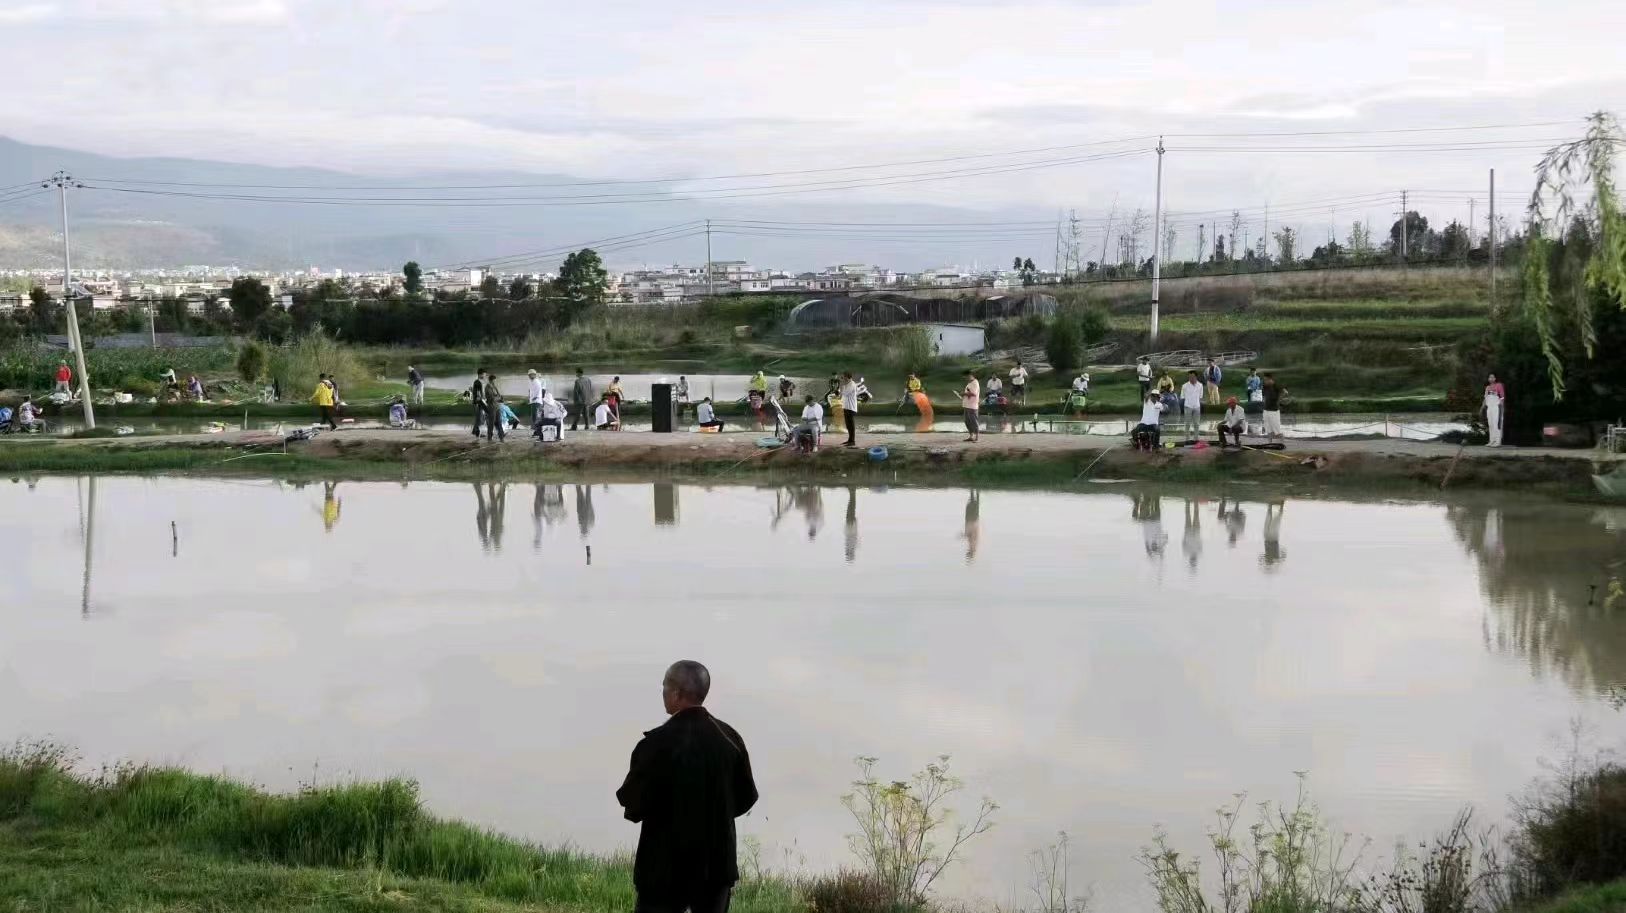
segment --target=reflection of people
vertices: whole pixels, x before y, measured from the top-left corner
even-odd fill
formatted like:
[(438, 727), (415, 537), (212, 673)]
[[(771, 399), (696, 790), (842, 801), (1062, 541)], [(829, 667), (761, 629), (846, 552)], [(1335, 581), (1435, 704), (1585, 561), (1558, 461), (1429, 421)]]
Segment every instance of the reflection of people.
[(1234, 548), (1242, 536), (1245, 528), (1246, 520), (1240, 503), (1231, 503), (1222, 498), (1219, 504), (1218, 517), (1225, 525), (1227, 532), (1229, 546)]
[(803, 513), (807, 526), (809, 542), (815, 540), (824, 523), (822, 488), (815, 485), (809, 485), (796, 490), (794, 496), (798, 509)]
[(331, 533), (339, 520), (342, 506), (341, 500), (336, 498), (336, 490), (337, 482), (324, 482), (324, 497), (322, 511), (323, 522), (325, 531)]
[(637, 896), (635, 913), (723, 913), (728, 909), (732, 887), (738, 880), (735, 819), (752, 809), (758, 797), (745, 744), (736, 730), (712, 716), (703, 706), (710, 690), (710, 672), (699, 662), (681, 660), (668, 668), (662, 683), (662, 700), (669, 719), (665, 724), (648, 732), (633, 750), (627, 776), (616, 795), (627, 820), (641, 825), (633, 876)]
[(967, 564), (974, 563), (980, 539), (980, 493), (975, 489), (970, 489), (968, 493), (968, 497), (964, 511), (964, 524), (963, 537), (966, 541), (966, 560)]
[(1285, 560), (1285, 554), (1281, 547), (1280, 538), (1284, 501), (1276, 501), (1267, 504), (1264, 532), (1264, 550), (1259, 562), (1266, 568), (1271, 568)]
[(1141, 492), (1133, 495), (1132, 508), (1132, 518), (1141, 524), (1146, 555), (1153, 560), (1160, 560), (1166, 547), (1168, 537), (1161, 524), (1161, 501), (1155, 493)]
[(595, 524), (596, 518), (592, 501), (591, 486), (575, 485), (574, 490), (575, 504), (580, 536), (583, 541), (587, 539)]
[(848, 497), (844, 523), (844, 553), (845, 559), (849, 564), (855, 560), (858, 546), (858, 522), (856, 512), (856, 488), (848, 485)]
[(1200, 524), (1200, 505), (1196, 500), (1187, 498), (1184, 503), (1184, 529), (1182, 543), (1182, 550), (1191, 569), (1195, 570), (1200, 559), (1202, 547)]

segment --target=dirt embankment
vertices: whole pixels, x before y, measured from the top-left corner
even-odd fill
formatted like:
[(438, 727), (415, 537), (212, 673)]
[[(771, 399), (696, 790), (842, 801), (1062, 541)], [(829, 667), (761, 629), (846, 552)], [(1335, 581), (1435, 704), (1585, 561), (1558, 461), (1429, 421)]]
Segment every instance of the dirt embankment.
[[(1118, 438), (1054, 434), (987, 434), (976, 444), (945, 434), (866, 435), (859, 448), (844, 449), (833, 434), (814, 455), (761, 448), (756, 434), (665, 434), (596, 432), (568, 435), (562, 444), (538, 445), (520, 436), (498, 445), (449, 431), (346, 430), (287, 444), (275, 435), (251, 432), (142, 439), (19, 442), (20, 446), (0, 446), (0, 472), (160, 472), (377, 477), (528, 477), (593, 474), (712, 478), (770, 473), (811, 479), (860, 477), (895, 482), (1059, 485), (1079, 480), (1128, 479), (1194, 483), (1239, 481), (1286, 485), (1294, 488), (1500, 489), (1582, 496), (1591, 491), (1591, 465), (1582, 452), (1479, 448), (1391, 441), (1336, 441), (1292, 444), (1286, 451), (1197, 449), (1184, 448), (1147, 453), (1133, 451)], [(884, 458), (866, 448), (885, 447)]]

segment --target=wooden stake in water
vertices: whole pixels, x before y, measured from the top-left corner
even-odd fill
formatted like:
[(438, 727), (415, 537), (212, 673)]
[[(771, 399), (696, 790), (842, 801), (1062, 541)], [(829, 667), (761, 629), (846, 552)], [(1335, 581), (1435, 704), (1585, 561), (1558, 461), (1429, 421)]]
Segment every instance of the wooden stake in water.
[(171, 523), (172, 533), (172, 557), (178, 557), (178, 531), (176, 523), (173, 519)]

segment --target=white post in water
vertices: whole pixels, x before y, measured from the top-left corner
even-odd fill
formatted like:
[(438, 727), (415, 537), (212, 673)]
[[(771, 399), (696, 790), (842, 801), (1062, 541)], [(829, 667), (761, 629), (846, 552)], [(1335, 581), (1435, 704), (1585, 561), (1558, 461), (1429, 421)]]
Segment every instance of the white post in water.
[(1156, 150), (1157, 155), (1156, 184), (1154, 214), (1154, 249), (1152, 267), (1152, 283), (1150, 329), (1150, 342), (1156, 344), (1159, 330), (1160, 283), (1161, 261), (1162, 222), (1161, 201), (1161, 182), (1164, 148), (1161, 135)]
[(50, 180), (58, 189), (61, 208), (62, 226), (64, 245), (64, 263), (63, 292), (67, 315), (68, 333), (74, 352), (80, 384), (80, 393), (84, 418), (87, 428), (95, 429), (95, 422), (82, 337), (79, 331), (76, 308), (72, 295), (71, 276), (71, 254), (66, 197), (67, 185), (73, 180), (66, 172), (57, 171)]

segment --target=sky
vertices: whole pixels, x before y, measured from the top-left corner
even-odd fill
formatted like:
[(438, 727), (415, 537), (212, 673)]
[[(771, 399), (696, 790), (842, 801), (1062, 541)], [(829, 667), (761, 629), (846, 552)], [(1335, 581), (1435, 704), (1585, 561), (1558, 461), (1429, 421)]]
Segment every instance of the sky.
[[(8, 50), (8, 109), (0, 131), (19, 139), (118, 155), (170, 155), (278, 165), (316, 165), (372, 175), (499, 169), (610, 179), (776, 172), (969, 155), (1147, 137), (1099, 149), (1148, 152), (1165, 133), (1164, 206), (1175, 212), (1296, 204), (1393, 192), (1393, 197), (1287, 214), (1310, 225), (1392, 220), (1401, 188), (1425, 188), (1424, 204), (1461, 218), (1495, 166), (1504, 207), (1529, 189), (1539, 145), (1577, 134), (1587, 112), (1626, 107), (1626, 57), (1617, 46), (1626, 17), (1618, 0), (1370, 0), (1363, 2), (1178, 1), (984, 2), (977, 0), (714, 0), (702, 5), (626, 0), (587, 4), (493, 0), (0, 0), (0, 32)], [(795, 192), (797, 200), (919, 202), (980, 208), (1039, 207), (1093, 217), (1154, 204), (1156, 157), (1143, 155), (880, 186)], [(1451, 133), (1199, 138), (1174, 134), (1355, 131), (1554, 122), (1549, 126)], [(1287, 146), (1491, 143), (1475, 148), (1306, 151)], [(1079, 158), (1087, 149), (983, 164)], [(938, 165), (891, 168), (885, 176), (915, 178)]]

